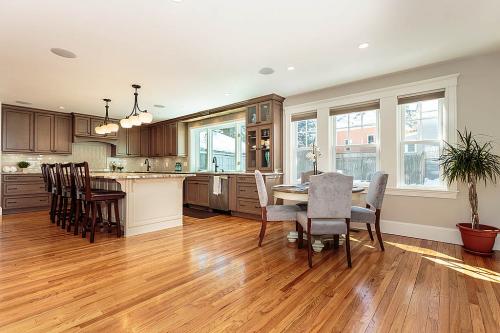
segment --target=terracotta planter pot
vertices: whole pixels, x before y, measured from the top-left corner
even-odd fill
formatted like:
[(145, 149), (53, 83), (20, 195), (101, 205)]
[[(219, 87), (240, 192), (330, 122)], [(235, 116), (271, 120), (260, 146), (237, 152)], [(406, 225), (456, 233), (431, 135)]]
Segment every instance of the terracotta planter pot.
[(462, 240), (464, 244), (464, 249), (469, 252), (476, 254), (485, 256), (494, 254), (493, 249), (497, 234), (500, 232), (500, 229), (495, 227), (479, 224), (476, 229), (472, 229), (471, 223), (458, 223), (457, 226), (461, 233)]

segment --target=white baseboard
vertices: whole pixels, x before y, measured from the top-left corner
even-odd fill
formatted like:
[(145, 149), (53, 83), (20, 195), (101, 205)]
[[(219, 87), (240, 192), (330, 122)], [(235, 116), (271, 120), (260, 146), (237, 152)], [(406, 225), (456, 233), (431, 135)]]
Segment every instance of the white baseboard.
[[(381, 229), (382, 233), (411, 237), (436, 241), (454, 244), (463, 245), (460, 234), (459, 229), (438, 227), (434, 226), (400, 222), (387, 220), (381, 220)], [(500, 250), (500, 239), (498, 236), (494, 246), (494, 250)], [(358, 227), (361, 229), (366, 229), (365, 224), (353, 223), (353, 226)]]

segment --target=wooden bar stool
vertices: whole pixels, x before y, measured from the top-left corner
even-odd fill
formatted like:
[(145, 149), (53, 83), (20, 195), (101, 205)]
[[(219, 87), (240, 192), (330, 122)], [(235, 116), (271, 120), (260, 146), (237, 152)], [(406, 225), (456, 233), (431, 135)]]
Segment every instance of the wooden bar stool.
[(47, 164), (47, 168), (46, 170), (51, 191), (51, 214), (50, 218), (51, 222), (60, 225), (60, 212), (62, 208), (62, 193), (58, 176), (56, 164)]
[(63, 229), (66, 228), (68, 232), (71, 231), (71, 225), (73, 225), (76, 217), (76, 187), (74, 178), (71, 172), (71, 163), (66, 163), (64, 164), (58, 164), (56, 168), (60, 181), (61, 186), (62, 206), (62, 213), (61, 226)]
[(51, 185), (48, 167), (48, 164), (44, 163), (42, 164), (41, 165), (41, 171), (43, 178), (45, 187), (45, 191), (50, 194), (51, 198), (51, 205), (49, 213), (50, 219), (51, 222), (54, 223), (53, 218), (54, 211), (52, 193)]
[[(100, 210), (100, 205), (103, 203), (107, 204), (108, 212), (108, 227), (113, 225), (116, 226), (117, 237), (121, 237), (121, 226), (120, 221), (118, 201), (125, 197), (126, 193), (121, 191), (101, 190), (91, 189), (91, 180), (87, 161), (86, 162), (71, 164), (71, 171), (75, 180), (76, 188), (76, 196), (77, 200), (81, 200), (85, 205), (85, 213), (82, 225), (82, 238), (86, 238), (86, 232), (90, 229), (90, 242), (93, 243), (95, 236), (95, 229), (97, 222), (97, 214), (101, 215)], [(115, 222), (111, 222), (111, 205), (114, 205)], [(80, 205), (76, 204), (76, 217), (80, 214), (79, 210)], [(78, 228), (79, 223), (79, 219), (75, 219), (75, 228)]]

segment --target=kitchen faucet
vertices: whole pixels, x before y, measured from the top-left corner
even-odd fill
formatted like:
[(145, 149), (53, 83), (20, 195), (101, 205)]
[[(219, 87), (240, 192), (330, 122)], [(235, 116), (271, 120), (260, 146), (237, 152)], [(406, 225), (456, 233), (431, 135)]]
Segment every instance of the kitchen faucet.
[(218, 166), (219, 167), (217, 163), (217, 158), (218, 157), (214, 156), (212, 162), (214, 165), (215, 163), (215, 172), (219, 171), (218, 170)]
[(151, 168), (151, 166), (148, 158), (146, 158), (144, 164), (147, 165), (147, 172), (149, 172)]

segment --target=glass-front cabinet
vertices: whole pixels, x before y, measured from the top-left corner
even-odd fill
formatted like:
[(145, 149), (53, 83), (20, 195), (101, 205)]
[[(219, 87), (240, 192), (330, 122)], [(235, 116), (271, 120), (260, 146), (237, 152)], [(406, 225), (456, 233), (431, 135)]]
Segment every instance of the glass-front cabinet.
[(258, 104), (251, 105), (247, 107), (247, 126), (256, 126), (266, 124), (270, 124), (273, 122), (272, 103), (271, 101), (267, 102), (263, 102)]
[(253, 170), (257, 169), (263, 171), (273, 171), (273, 163), (272, 138), (273, 140), (272, 131), (272, 126), (263, 125), (265, 126), (260, 126), (251, 128), (247, 128), (247, 170)]

